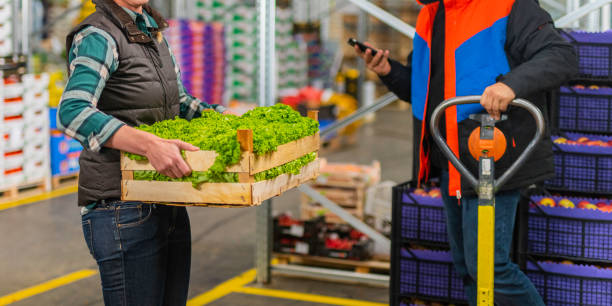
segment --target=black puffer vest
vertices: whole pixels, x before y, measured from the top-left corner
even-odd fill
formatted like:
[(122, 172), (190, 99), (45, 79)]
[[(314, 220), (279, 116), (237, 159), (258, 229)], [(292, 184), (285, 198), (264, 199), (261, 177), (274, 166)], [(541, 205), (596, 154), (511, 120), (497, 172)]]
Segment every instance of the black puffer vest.
[[(73, 29), (67, 37), (67, 51), (71, 48), (74, 38), (83, 29), (89, 26), (93, 26), (106, 32), (113, 38), (117, 46), (119, 64), (117, 69), (106, 83), (96, 107), (101, 111), (115, 117), (130, 126), (153, 123), (178, 116), (180, 111), (178, 84), (173, 62), (166, 44), (151, 38), (138, 29), (132, 18), (112, 0), (94, 0), (96, 11)], [(121, 197), (120, 155), (118, 150), (103, 147), (98, 153), (85, 149), (80, 156), (80, 170), (78, 200), (79, 207), (104, 199), (117, 199)], [(144, 6), (145, 11), (154, 18), (160, 28), (151, 30), (154, 39), (168, 24), (160, 14), (148, 6)]]

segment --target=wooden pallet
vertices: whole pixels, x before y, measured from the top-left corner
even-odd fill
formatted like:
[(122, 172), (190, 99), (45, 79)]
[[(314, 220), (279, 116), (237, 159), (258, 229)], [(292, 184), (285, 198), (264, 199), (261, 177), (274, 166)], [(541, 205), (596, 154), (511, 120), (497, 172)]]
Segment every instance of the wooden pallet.
[(355, 272), (360, 273), (370, 273), (374, 270), (388, 272), (390, 269), (390, 263), (385, 261), (375, 260), (362, 261), (350, 260), (332, 258), (315, 256), (294, 254), (290, 254), (274, 253), (274, 255), (278, 260), (278, 264), (295, 264), (310, 265), (333, 268), (349, 268), (354, 269)]
[(58, 188), (68, 184), (73, 185), (78, 183), (79, 173), (80, 172), (77, 172), (72, 174), (62, 175), (53, 176), (51, 180), (52, 180), (52, 188), (54, 189), (58, 189)]
[[(242, 157), (239, 163), (228, 167), (227, 172), (238, 173), (239, 183), (202, 183), (196, 190), (190, 182), (171, 182), (134, 180), (134, 171), (149, 170), (155, 170), (148, 161), (138, 161), (132, 160), (122, 153), (121, 159), (122, 181), (122, 201), (139, 201), (159, 203), (167, 203), (176, 205), (207, 206), (229, 205), (231, 207), (241, 207), (258, 205), (265, 200), (275, 196), (317, 177), (319, 172), (319, 163), (318, 159), (303, 167), (298, 175), (284, 174), (270, 180), (255, 182), (254, 174), (279, 166), (313, 152), (318, 152), (320, 145), (319, 133), (279, 146), (276, 151), (261, 155), (254, 155), (253, 150), (253, 134), (251, 130), (239, 130), (237, 136), (242, 152)], [(193, 171), (207, 171), (213, 164), (218, 154), (212, 151), (185, 152), (187, 162)], [(309, 117), (316, 120), (317, 112), (309, 112)]]
[(44, 178), (42, 179), (26, 183), (8, 187), (1, 191), (0, 201), (8, 200), (12, 200), (19, 197), (41, 193), (48, 191), (50, 188), (48, 179)]

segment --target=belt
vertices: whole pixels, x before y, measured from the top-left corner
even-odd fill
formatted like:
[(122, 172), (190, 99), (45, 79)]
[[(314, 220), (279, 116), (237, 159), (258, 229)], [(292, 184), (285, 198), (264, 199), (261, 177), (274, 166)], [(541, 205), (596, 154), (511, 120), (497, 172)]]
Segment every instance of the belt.
[(104, 208), (109, 206), (114, 203), (121, 201), (121, 199), (117, 198), (109, 198), (107, 199), (103, 199), (98, 201), (96, 205), (96, 207)]

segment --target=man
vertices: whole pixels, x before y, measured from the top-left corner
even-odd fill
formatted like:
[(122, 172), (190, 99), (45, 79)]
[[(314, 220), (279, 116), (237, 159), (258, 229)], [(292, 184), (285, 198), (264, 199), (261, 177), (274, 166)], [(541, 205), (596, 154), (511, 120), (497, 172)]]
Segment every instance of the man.
[(191, 170), (181, 156), (180, 150), (198, 150), (193, 145), (176, 140), (167, 140), (132, 128), (137, 125), (150, 124), (179, 116), (188, 120), (200, 116), (202, 111), (210, 109), (223, 113), (224, 107), (204, 103), (186, 93), (181, 81), (179, 68), (161, 32), (169, 25), (160, 14), (147, 5), (148, 0), (94, 0), (96, 11), (73, 30), (67, 37), (68, 65), (70, 77), (58, 111), (58, 124), (65, 133), (81, 142), (85, 148), (80, 157), (80, 170), (78, 205), (82, 207), (82, 223), (86, 243), (99, 266), (105, 305), (185, 305), (189, 281), (191, 247), (189, 219), (185, 208), (145, 204), (137, 202), (121, 202), (119, 150), (146, 156), (158, 172), (173, 178), (189, 175)]
[[(423, 7), (417, 21), (414, 48), (406, 66), (388, 59), (389, 51), (380, 50), (374, 58), (369, 50), (364, 53), (355, 48), (371, 70), (377, 73), (387, 87), (404, 101), (411, 101), (415, 122), (415, 137), (419, 145), (415, 147), (419, 182), (424, 182), (431, 173), (440, 172), (443, 197), (446, 210), (450, 244), (456, 270), (464, 281), (466, 294), (471, 305), (476, 305), (477, 247), (477, 213), (478, 199), (471, 187), (449, 163), (434, 143), (426, 128), (434, 109), (444, 100), (457, 96), (482, 95), (480, 104), (456, 106), (446, 110), (441, 129), (444, 133), (448, 144), (476, 177), (477, 161), (468, 153), (467, 140), (470, 134), (480, 123), (468, 119), (470, 114), (485, 111), (498, 120), (502, 111), (507, 113), (509, 119), (495, 124), (505, 135), (509, 144), (506, 153), (495, 165), (497, 176), (503, 174), (530, 142), (536, 130), (535, 123), (528, 112), (519, 108), (507, 108), (514, 98), (524, 98), (538, 106), (546, 116), (546, 91), (558, 86), (569, 79), (577, 70), (577, 60), (573, 48), (560, 37), (554, 28), (551, 18), (538, 4), (536, 0), (422, 0)], [(540, 143), (530, 159), (496, 196), (495, 300), (498, 305), (544, 305), (542, 299), (528, 278), (510, 261), (509, 254), (520, 188), (550, 178), (554, 175), (552, 145), (549, 137)]]

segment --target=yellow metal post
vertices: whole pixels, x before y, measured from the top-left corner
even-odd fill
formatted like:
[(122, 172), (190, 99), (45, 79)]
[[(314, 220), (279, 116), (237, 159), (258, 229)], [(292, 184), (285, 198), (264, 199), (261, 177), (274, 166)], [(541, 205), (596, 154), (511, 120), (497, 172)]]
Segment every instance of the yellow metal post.
[(495, 242), (495, 205), (480, 205), (478, 209), (478, 234), (477, 277), (477, 285), (478, 291), (477, 296), (478, 306), (494, 306), (494, 264)]

